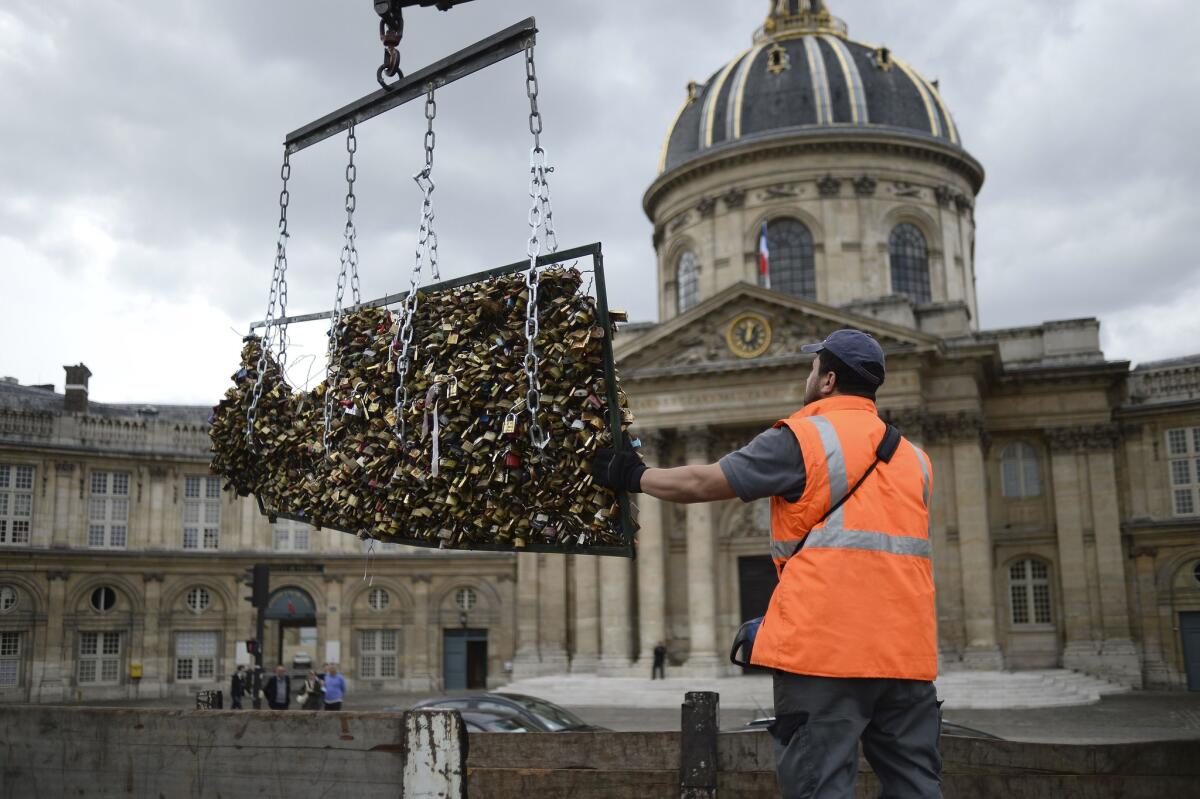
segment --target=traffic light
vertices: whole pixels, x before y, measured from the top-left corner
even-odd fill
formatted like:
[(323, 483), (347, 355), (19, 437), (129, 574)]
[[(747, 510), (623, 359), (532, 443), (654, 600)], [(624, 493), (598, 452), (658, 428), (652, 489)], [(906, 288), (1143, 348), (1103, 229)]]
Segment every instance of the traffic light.
[(258, 652), (258, 641), (254, 639), (248, 639), (245, 643), (247, 654), (252, 655), (256, 655)]
[(269, 585), (269, 564), (257, 564), (244, 570), (242, 582), (252, 588), (251, 596), (245, 598), (253, 607), (261, 609), (268, 607), (270, 590)]

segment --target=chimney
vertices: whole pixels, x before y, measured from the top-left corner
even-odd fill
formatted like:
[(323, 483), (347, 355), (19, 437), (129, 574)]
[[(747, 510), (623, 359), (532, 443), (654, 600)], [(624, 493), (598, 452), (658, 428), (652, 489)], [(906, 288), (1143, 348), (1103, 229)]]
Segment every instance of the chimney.
[(64, 410), (68, 412), (81, 413), (86, 413), (88, 408), (88, 381), (92, 374), (83, 363), (72, 366), (68, 365), (64, 367), (66, 374), (65, 387)]

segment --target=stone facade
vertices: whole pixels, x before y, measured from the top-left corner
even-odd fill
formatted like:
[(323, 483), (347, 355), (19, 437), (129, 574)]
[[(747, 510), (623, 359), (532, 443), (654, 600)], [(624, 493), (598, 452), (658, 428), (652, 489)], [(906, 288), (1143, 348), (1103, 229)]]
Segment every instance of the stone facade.
[[(514, 651), (516, 590), (514, 557), (496, 553), (446, 553), (387, 545), (374, 547), (369, 556), (355, 537), (284, 522), (273, 526), (252, 501), (219, 491), (209, 500), (207, 408), (112, 406), (84, 402), (77, 412), (66, 411), (66, 398), (46, 387), (20, 386), (8, 379), (0, 385), (0, 540), (0, 700), (41, 702), (163, 697), (214, 688), (225, 689), (238, 660), (246, 661), (241, 642), (254, 637), (254, 617), (242, 573), (254, 563), (270, 563), (272, 591), (294, 604), (267, 622), (264, 649), (268, 670), (281, 658), (290, 668), (308, 657), (318, 666), (327, 659), (339, 660), (353, 692), (439, 690), (446, 681), (445, 637), (468, 633), (487, 642), (486, 677), (475, 663), (473, 678), (493, 685), (504, 682)], [(188, 529), (200, 529), (192, 549)]]

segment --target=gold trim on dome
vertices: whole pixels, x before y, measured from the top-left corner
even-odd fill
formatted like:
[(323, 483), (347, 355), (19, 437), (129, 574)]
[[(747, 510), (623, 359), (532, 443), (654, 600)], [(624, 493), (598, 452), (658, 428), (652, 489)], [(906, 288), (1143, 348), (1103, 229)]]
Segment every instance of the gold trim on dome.
[(738, 75), (738, 80), (733, 97), (732, 126), (730, 140), (740, 139), (744, 94), (753, 62), (765, 47), (765, 43), (756, 46), (743, 64)]
[(697, 95), (697, 83), (691, 80), (688, 85), (688, 96), (684, 103), (674, 117), (673, 121), (668, 128), (667, 134), (661, 149), (658, 167), (658, 174), (665, 172), (670, 142), (676, 128), (681, 118), (684, 113), (696, 99)]
[(719, 96), (728, 77), (733, 68), (752, 48), (748, 48), (744, 52), (728, 63), (719, 74), (714, 83), (706, 100), (702, 115), (703, 147), (708, 148), (712, 146), (715, 121), (715, 111)]
[[(734, 317), (726, 331), (726, 342), (729, 349), (734, 355), (741, 358), (750, 359), (758, 357), (768, 350), (772, 341), (772, 329), (769, 321), (761, 314), (754, 312), (743, 312)], [(735, 330), (744, 322), (754, 323), (762, 332), (761, 340), (756, 343), (747, 340), (745, 336), (740, 333), (735, 338)]]
[(892, 53), (891, 59), (899, 69), (901, 69), (914, 85), (925, 106), (930, 123), (931, 133), (936, 137), (941, 137), (941, 124), (925, 86), (921, 79), (910, 66)]

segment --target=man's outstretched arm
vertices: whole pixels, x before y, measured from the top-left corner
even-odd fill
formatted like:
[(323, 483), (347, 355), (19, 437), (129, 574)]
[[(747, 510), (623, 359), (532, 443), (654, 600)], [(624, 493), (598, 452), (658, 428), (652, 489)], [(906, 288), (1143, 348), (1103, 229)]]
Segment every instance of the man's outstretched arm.
[(644, 492), (663, 500), (679, 503), (694, 503), (730, 499), (737, 495), (718, 464), (693, 465), (671, 468), (648, 468), (635, 452), (604, 449), (598, 452), (593, 464), (593, 474), (597, 483), (616, 489), (624, 489), (631, 492)]

